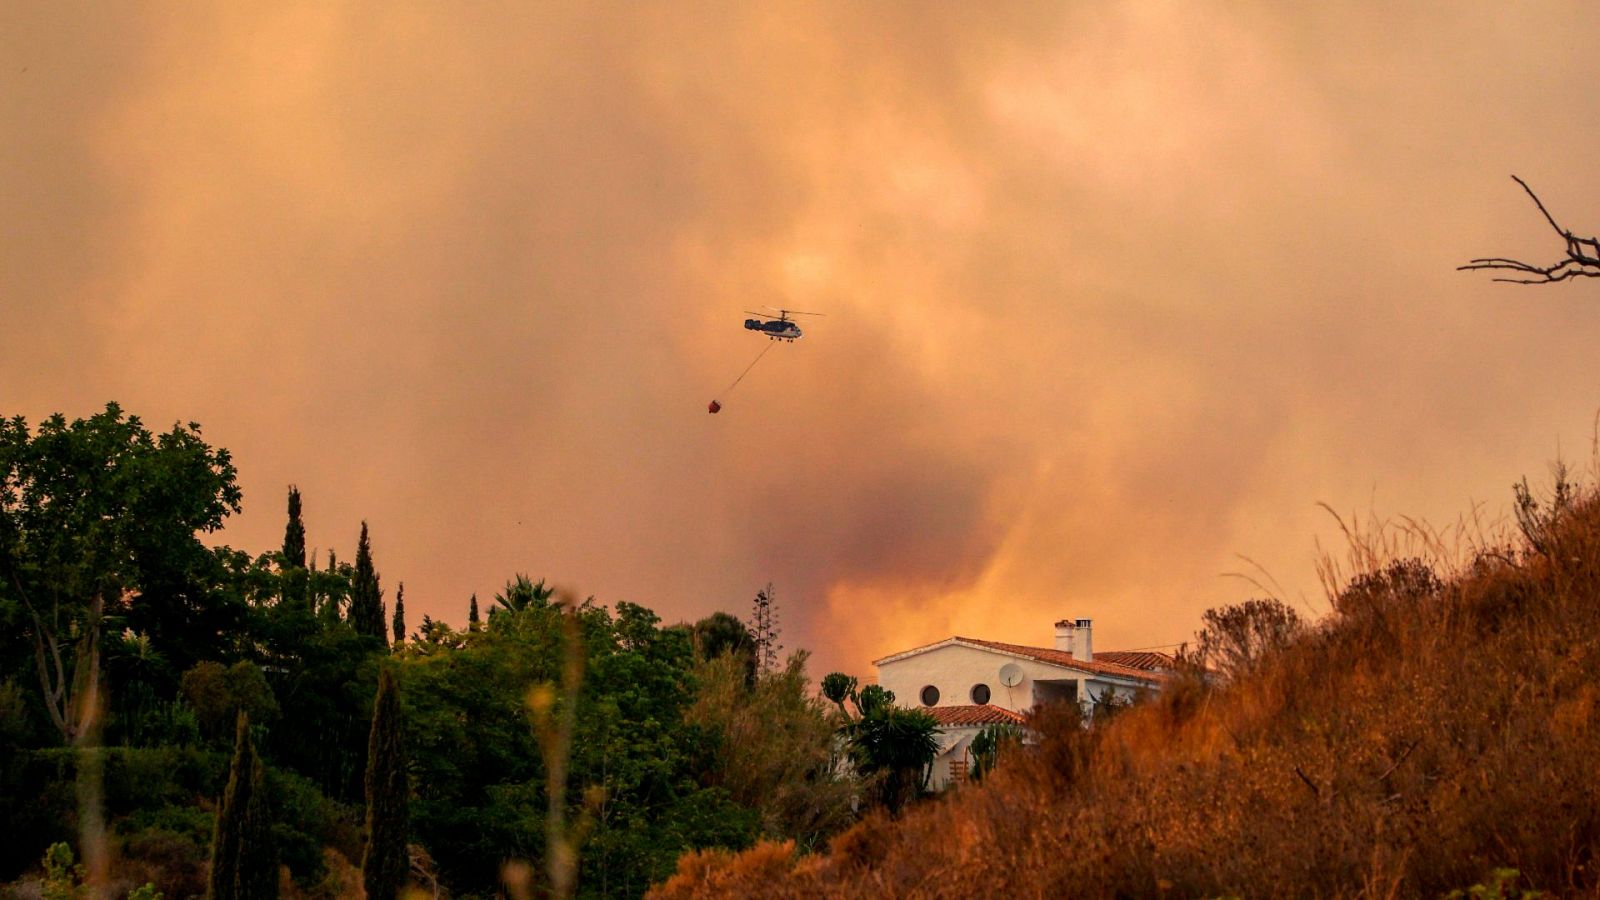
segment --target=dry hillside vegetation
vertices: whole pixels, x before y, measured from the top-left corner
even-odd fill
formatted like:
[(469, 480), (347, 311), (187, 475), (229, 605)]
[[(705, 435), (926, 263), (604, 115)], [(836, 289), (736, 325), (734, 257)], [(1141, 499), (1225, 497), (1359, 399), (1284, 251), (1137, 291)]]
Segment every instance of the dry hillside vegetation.
[(1600, 496), (1563, 491), (1541, 507), (1521, 490), (1515, 546), (1478, 548), (1443, 578), (1418, 559), (1383, 558), (1357, 537), (1353, 554), (1362, 572), (1331, 592), (1333, 610), (1325, 621), (1221, 684), (1182, 676), (1162, 695), (1097, 728), (1083, 729), (1069, 711), (1042, 711), (1034, 717), (1041, 742), (1009, 756), (986, 782), (919, 805), (896, 820), (873, 814), (834, 840), (827, 854), (797, 855), (789, 844), (765, 843), (738, 855), (712, 851), (687, 855), (656, 897), (717, 896), (1437, 896), (1497, 881), (1565, 896), (1600, 894), (1600, 727)]

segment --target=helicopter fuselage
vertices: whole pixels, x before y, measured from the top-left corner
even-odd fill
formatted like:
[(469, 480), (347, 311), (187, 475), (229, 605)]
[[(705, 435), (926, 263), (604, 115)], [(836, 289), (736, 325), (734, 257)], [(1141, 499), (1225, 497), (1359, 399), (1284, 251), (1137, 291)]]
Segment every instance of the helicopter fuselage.
[(788, 320), (774, 320), (746, 319), (743, 324), (746, 329), (761, 332), (776, 340), (787, 340), (792, 341), (802, 336), (802, 332), (795, 322)]

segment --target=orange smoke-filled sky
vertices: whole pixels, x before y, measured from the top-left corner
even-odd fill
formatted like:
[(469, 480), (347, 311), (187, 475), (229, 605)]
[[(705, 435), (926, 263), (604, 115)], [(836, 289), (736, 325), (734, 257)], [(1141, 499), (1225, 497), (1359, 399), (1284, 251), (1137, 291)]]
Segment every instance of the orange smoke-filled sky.
[[(1258, 561), (1308, 614), (1322, 611), (1313, 541), (1337, 542), (1337, 524), (1315, 504), (1449, 522), (1475, 504), (1501, 515), (1514, 479), (1588, 447), (1595, 412), (1600, 283), (1515, 288), (1453, 269), (1473, 255), (1556, 256), (1554, 236), (1507, 174), (1526, 177), (1566, 226), (1600, 231), (1600, 186), (1590, 161), (1600, 133), (1598, 18), (1580, 3), (1458, 4), (1106, 3), (76, 4), (19, 2), (0, 12), (0, 414), (86, 416), (113, 399), (157, 426), (194, 419), (238, 460), (247, 503), (222, 540), (258, 552), (281, 542), (285, 486), (303, 489), (311, 545), (349, 554), (365, 518), (388, 593), (404, 581), (408, 612), (463, 623), (469, 593), (486, 599), (516, 571), (655, 609), (669, 622), (747, 608), (761, 584), (776, 583), (786, 645), (814, 650), (814, 668), (870, 673), (870, 658), (955, 633), (1042, 644), (1057, 617), (1093, 617), (1098, 648), (1164, 645), (1189, 637), (1204, 609), (1261, 593), (1224, 573)], [(724, 394), (764, 342), (740, 325), (759, 304), (825, 311)]]

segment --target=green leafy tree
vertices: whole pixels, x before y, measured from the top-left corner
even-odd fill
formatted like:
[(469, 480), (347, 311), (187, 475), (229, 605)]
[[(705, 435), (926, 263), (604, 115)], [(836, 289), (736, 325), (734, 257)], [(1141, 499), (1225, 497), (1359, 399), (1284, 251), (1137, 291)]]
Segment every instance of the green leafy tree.
[(386, 643), (384, 608), (379, 575), (374, 566), (367, 523), (363, 520), (356, 556), (353, 580), (350, 587), (349, 620), (358, 634), (368, 635)]
[[(504, 858), (534, 858), (542, 815), (537, 814), (538, 794), (531, 787), (536, 776), (537, 751), (525, 718), (522, 695), (537, 675), (545, 674), (544, 643), (532, 635), (510, 635), (494, 627), (462, 651), (422, 655), (420, 639), (411, 643), (401, 660), (406, 688), (406, 731), (414, 768), (416, 796), (410, 810), (417, 841), (430, 849), (445, 881), (461, 893), (492, 894), (498, 889), (495, 877)], [(491, 616), (490, 625), (498, 627), (501, 616)]]
[(480, 630), (481, 626), (481, 622), (478, 603), (475, 592), (470, 597), (469, 604), (468, 627), (470, 632), (476, 632)]
[(276, 898), (278, 894), (277, 859), (272, 839), (266, 793), (264, 765), (257, 754), (251, 735), (248, 714), (241, 712), (237, 719), (235, 747), (227, 784), (217, 810), (207, 892), (208, 900), (255, 900), (259, 898)]
[(246, 714), (251, 720), (264, 725), (277, 721), (280, 711), (276, 698), (262, 671), (253, 663), (242, 660), (225, 668), (221, 663), (210, 661), (199, 663), (183, 674), (180, 691), (195, 712), (205, 733), (212, 737), (222, 737), (228, 724), (235, 721), (240, 713)]
[(757, 649), (754, 636), (746, 625), (734, 615), (718, 611), (698, 621), (692, 626), (691, 634), (695, 650), (699, 658), (706, 661), (714, 660), (724, 655), (730, 655), (739, 660), (746, 673), (746, 683), (751, 685), (755, 683), (757, 668)]
[(21, 685), (15, 681), (8, 679), (0, 682), (0, 759), (5, 758), (6, 751), (28, 744), (34, 736), (34, 721), (30, 715), (28, 695)]
[(399, 690), (392, 668), (384, 667), (380, 673), (369, 740), (366, 773), (366, 846), (362, 861), (363, 880), (368, 898), (386, 900), (398, 897), (406, 885), (409, 862), (407, 849), (409, 826), (407, 809), (409, 790), (403, 741)]
[[(226, 734), (235, 708), (247, 709), (256, 723), (291, 722), (294, 727), (269, 729), (262, 740), (264, 753), (279, 767), (292, 769), (313, 780), (326, 795), (342, 802), (359, 802), (377, 670), (373, 638), (359, 634), (338, 612), (350, 592), (355, 568), (330, 554), (330, 567), (306, 569), (309, 603), (276, 602), (282, 579), (291, 573), (280, 570), (276, 553), (252, 559), (245, 553), (231, 552), (224, 565), (228, 582), (221, 589), (248, 598), (251, 611), (246, 634), (252, 665), (260, 669), (275, 704), (275, 710), (238, 701), (260, 693), (232, 697), (218, 672), (209, 672), (206, 679), (222, 688), (222, 703), (195, 703), (208, 723), (203, 730), (214, 738)], [(229, 667), (225, 660), (218, 664), (238, 682), (237, 662)]]
[[(331, 554), (328, 568), (316, 568), (314, 557), (306, 571), (309, 602), (303, 604), (272, 601), (284, 572), (277, 570), (276, 555), (254, 559), (237, 552), (228, 560), (229, 590), (252, 598), (248, 632), (252, 663), (258, 664), (277, 706), (263, 720), (261, 707), (243, 706), (262, 725), (281, 720), (294, 726), (267, 730), (262, 751), (279, 767), (291, 769), (313, 780), (323, 793), (341, 802), (358, 802), (362, 796), (366, 746), (377, 674), (374, 639), (360, 634), (339, 614), (354, 577), (354, 567)], [(233, 714), (224, 708), (222, 729)], [(215, 735), (216, 725), (205, 729)]]
[(194, 422), (158, 436), (113, 403), (101, 413), (69, 423), (59, 414), (44, 420), (33, 433), (21, 416), (0, 423), (0, 606), (17, 610), (4, 618), (19, 619), (30, 640), (45, 711), (64, 742), (76, 742), (91, 726), (98, 709), (84, 700), (100, 689), (99, 652), (106, 617), (112, 616), (151, 638), (154, 647), (180, 667), (188, 664), (200, 647), (226, 645), (243, 611), (222, 609), (204, 586), (216, 560), (196, 535), (220, 529), (226, 516), (241, 508), (236, 476), (228, 451), (207, 446)]
[(108, 681), (116, 686), (108, 698), (108, 712), (111, 716), (109, 739), (113, 743), (139, 744), (145, 739), (149, 717), (163, 703), (171, 677), (171, 670), (164, 655), (157, 649), (148, 635), (125, 629), (119, 633), (108, 634), (105, 644), (105, 669)]
[(414, 654), (425, 655), (443, 650), (459, 649), (465, 642), (463, 634), (452, 629), (448, 623), (432, 619), (429, 615), (425, 614), (419, 627), (413, 634), (411, 650)]
[(372, 638), (357, 634), (347, 622), (334, 621), (307, 637), (287, 669), (274, 675), (282, 719), (295, 725), (270, 730), (270, 753), (277, 764), (290, 767), (312, 779), (326, 795), (344, 802), (358, 803), (363, 794), (366, 750), (379, 657), (372, 655)]
[[(515, 610), (499, 604), (475, 637), (422, 654), (409, 651), (398, 659), (406, 692), (407, 738), (415, 790), (411, 810), (414, 835), (438, 864), (441, 878), (459, 893), (493, 894), (502, 862), (507, 858), (534, 861), (533, 881), (547, 884), (552, 782), (562, 811), (555, 829), (579, 850), (575, 891), (578, 896), (639, 895), (671, 874), (677, 859), (687, 848), (747, 846), (759, 832), (759, 812), (733, 800), (726, 787), (708, 781), (712, 736), (704, 726), (684, 720), (695, 691), (695, 658), (688, 629), (662, 627), (652, 612), (635, 604), (618, 603), (614, 612), (590, 602), (554, 604), (530, 599)], [(561, 724), (568, 708), (575, 710), (564, 777), (552, 779), (543, 748), (559, 742)], [(549, 744), (541, 745), (530, 725), (530, 690), (543, 684)], [(582, 680), (573, 705), (563, 689), (568, 646), (581, 650)], [(578, 638), (569, 642), (566, 615)]]
[(350, 602), (354, 592), (356, 570), (351, 564), (339, 561), (336, 551), (330, 547), (327, 567), (319, 570), (313, 558), (309, 571), (309, 588), (315, 611), (326, 627), (340, 621), (348, 621)]
[(840, 713), (811, 692), (805, 669), (807, 653), (797, 650), (781, 670), (763, 674), (753, 685), (747, 681), (747, 658), (729, 652), (701, 662), (696, 667), (697, 694), (685, 715), (688, 722), (704, 727), (714, 739), (713, 761), (702, 777), (708, 784), (726, 789), (735, 802), (759, 811), (763, 836), (778, 840), (793, 840), (802, 851), (820, 850), (829, 838), (852, 822), (859, 789), (836, 752)]

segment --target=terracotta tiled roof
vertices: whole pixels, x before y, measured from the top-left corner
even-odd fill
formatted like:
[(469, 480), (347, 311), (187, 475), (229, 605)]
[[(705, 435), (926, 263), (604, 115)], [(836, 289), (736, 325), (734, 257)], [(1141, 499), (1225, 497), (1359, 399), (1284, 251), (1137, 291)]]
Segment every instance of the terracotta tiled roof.
[(1164, 680), (1162, 676), (1154, 672), (1110, 662), (1102, 662), (1098, 657), (1092, 661), (1078, 660), (1066, 651), (989, 641), (957, 636), (954, 640), (967, 644), (985, 647), (1051, 664), (1093, 673), (1116, 676), (1153, 683)]
[(1176, 660), (1171, 654), (1149, 651), (1095, 651), (1094, 656), (1095, 660), (1143, 670), (1173, 670), (1176, 666)]
[(921, 711), (928, 713), (942, 726), (969, 726), (995, 724), (1004, 724), (1023, 725), (1024, 717), (1020, 714), (997, 706), (985, 704), (986, 705), (959, 705), (925, 708)]

